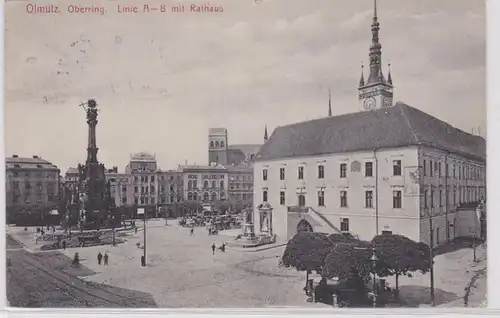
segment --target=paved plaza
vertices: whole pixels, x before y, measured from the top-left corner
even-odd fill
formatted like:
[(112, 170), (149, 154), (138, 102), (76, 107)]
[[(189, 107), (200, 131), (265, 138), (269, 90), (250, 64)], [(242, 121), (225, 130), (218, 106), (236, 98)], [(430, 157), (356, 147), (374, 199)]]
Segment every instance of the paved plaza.
[[(278, 266), (284, 247), (280, 246), (259, 251), (228, 247), (224, 253), (217, 249), (214, 256), (211, 248), (212, 242), (219, 246), (234, 239), (234, 234), (210, 236), (205, 228), (196, 228), (192, 237), (189, 229), (178, 226), (176, 221), (169, 221), (169, 225), (165, 226), (165, 220), (150, 220), (147, 227), (147, 267), (140, 267), (140, 261), (143, 251), (137, 244), (143, 245), (143, 230), (126, 232), (125, 243), (115, 246), (100, 246), (59, 250), (71, 259), (77, 251), (83, 266), (89, 269), (91, 273), (80, 277), (86, 281), (108, 285), (115, 287), (149, 294), (158, 307), (254, 307), (277, 306), (325, 307), (325, 305), (308, 303), (303, 292), (305, 273), (290, 269), (285, 269)], [(477, 271), (485, 268), (485, 249), (479, 248), (478, 257), (482, 261), (473, 265), (471, 249), (463, 249), (436, 257), (435, 277), (436, 291), (436, 304), (442, 306), (463, 306), (464, 288)], [(401, 296), (407, 299), (410, 305), (430, 302), (429, 287), (429, 275), (416, 274), (413, 278), (401, 277), (400, 282)], [(8, 228), (8, 232), (30, 251), (37, 252), (40, 246), (34, 243), (33, 235), (34, 229)], [(471, 292), (470, 302), (482, 301), (486, 292), (485, 285), (480, 277)], [(109, 254), (109, 266), (98, 265), (96, 255), (100, 252)], [(394, 286), (392, 277), (387, 280)], [(479, 305), (470, 303), (470, 307)]]

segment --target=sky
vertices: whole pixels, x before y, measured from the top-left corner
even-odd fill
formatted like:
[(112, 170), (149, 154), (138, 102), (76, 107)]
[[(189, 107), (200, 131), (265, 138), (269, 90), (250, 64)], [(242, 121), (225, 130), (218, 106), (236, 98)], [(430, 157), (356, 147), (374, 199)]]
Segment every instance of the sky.
[[(160, 2), (169, 6), (184, 4), (187, 12), (190, 5), (208, 4), (223, 8), (223, 12), (171, 13), (153, 12), (117, 13), (117, 5), (136, 4), (141, 12), (145, 3), (159, 6), (160, 1), (48, 1), (60, 7), (60, 14), (28, 14), (26, 6), (31, 2), (9, 0), (5, 6), (5, 138), (6, 156), (40, 156), (59, 166), (62, 172), (85, 161), (88, 130), (84, 111), (78, 104), (94, 97), (100, 109), (97, 128), (98, 160), (109, 167), (117, 165), (122, 172), (132, 153), (147, 152), (155, 155), (160, 169), (173, 169), (186, 162), (206, 165), (209, 127), (227, 127), (230, 144), (262, 143), (265, 124), (270, 134), (276, 127), (326, 116), (328, 111), (328, 90), (331, 90), (333, 115), (360, 111), (357, 88), (362, 64), (368, 65), (368, 51), (371, 40), (373, 0), (263, 0), (257, 5), (251, 0), (219, 0), (207, 1), (167, 0)], [(486, 134), (486, 17), (484, 0), (377, 0), (384, 73), (390, 62), (394, 89), (394, 99), (420, 109), (465, 131)], [(82, 6), (104, 6), (106, 13), (69, 14), (67, 4)]]

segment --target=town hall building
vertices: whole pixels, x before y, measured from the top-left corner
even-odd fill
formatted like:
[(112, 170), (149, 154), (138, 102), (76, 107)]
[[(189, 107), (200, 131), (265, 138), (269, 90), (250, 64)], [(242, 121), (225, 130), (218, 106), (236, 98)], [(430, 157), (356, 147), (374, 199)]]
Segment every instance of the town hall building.
[(393, 87), (391, 74), (384, 76), (381, 65), (381, 45), (379, 41), (379, 24), (375, 5), (372, 27), (372, 42), (369, 52), (369, 72), (366, 81), (362, 71), (358, 87), (360, 112), (331, 117), (331, 108), (328, 117), (275, 128), (268, 141), (259, 149), (254, 166), (254, 225), (256, 234), (276, 235), (278, 239), (288, 239), (300, 231), (308, 231), (332, 233), (339, 232), (350, 233), (364, 240), (369, 240), (386, 230), (429, 244), (431, 236), (429, 219), (432, 218), (433, 244), (439, 245), (459, 236), (480, 236), (476, 209), (486, 198), (486, 141), (482, 137), (467, 133), (418, 109), (400, 102), (393, 103)]

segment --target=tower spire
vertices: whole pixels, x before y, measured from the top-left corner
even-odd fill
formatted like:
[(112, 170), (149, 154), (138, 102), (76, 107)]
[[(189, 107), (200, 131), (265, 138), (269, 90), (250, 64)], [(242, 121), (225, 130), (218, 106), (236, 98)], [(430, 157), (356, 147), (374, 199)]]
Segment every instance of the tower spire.
[(381, 50), (382, 46), (379, 42), (379, 25), (377, 13), (377, 4), (376, 0), (374, 0), (374, 11), (373, 20), (371, 25), (372, 37), (372, 43), (370, 47), (370, 51), (369, 55), (370, 61), (370, 70), (369, 77), (366, 84), (371, 84), (376, 83), (385, 82), (384, 76), (383, 76), (381, 68)]
[(331, 101), (331, 91), (329, 87), (329, 101), (328, 116), (330, 117), (332, 116)]
[(268, 139), (267, 125), (265, 125), (264, 141), (265, 143)]
[(365, 65), (361, 64), (361, 74), (359, 82), (359, 87), (361, 87), (365, 85), (364, 76), (364, 66)]
[(389, 62), (388, 67), (388, 80), (387, 78), (388, 83), (392, 85), (393, 84), (392, 81), (391, 71), (390, 69), (391, 65)]

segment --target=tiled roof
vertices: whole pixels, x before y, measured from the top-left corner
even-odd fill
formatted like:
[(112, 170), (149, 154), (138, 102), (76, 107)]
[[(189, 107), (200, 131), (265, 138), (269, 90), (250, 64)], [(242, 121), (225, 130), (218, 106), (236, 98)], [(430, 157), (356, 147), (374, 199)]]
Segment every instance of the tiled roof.
[(455, 153), (471, 156), (482, 160), (486, 159), (486, 141), (482, 137), (473, 135), (456, 128), (420, 110), (398, 102), (395, 106), (372, 111), (360, 112), (318, 119), (280, 127), (276, 128), (270, 138), (261, 148), (255, 160), (262, 161), (283, 158), (300, 157), (384, 148), (390, 148), (414, 145), (425, 145), (446, 150)]
[(69, 167), (66, 172), (66, 174), (77, 174), (79, 173), (78, 169), (73, 167)]
[(46, 160), (39, 158), (32, 158), (12, 157), (8, 157), (5, 159), (6, 163), (6, 168), (16, 168), (20, 169), (21, 168), (32, 169), (36, 168), (51, 169), (58, 169), (58, 167), (50, 162)]

